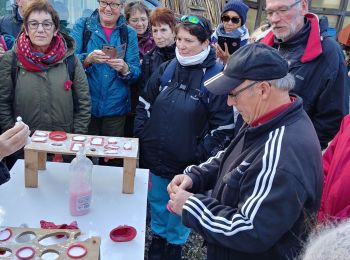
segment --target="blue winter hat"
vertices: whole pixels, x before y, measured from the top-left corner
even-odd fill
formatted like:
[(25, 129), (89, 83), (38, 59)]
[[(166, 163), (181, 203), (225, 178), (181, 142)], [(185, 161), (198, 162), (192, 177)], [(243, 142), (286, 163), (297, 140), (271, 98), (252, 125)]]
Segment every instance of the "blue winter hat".
[(242, 26), (245, 24), (247, 16), (247, 13), (249, 9), (249, 7), (240, 0), (232, 0), (230, 1), (224, 5), (223, 12), (222, 10), (221, 17), (225, 12), (230, 11), (235, 11), (240, 17), (242, 22)]

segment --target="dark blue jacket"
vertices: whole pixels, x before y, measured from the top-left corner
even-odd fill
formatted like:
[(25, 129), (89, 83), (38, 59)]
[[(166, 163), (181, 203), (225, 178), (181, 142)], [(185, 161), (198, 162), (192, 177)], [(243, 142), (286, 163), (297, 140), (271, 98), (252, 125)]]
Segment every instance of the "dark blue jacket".
[(140, 161), (141, 167), (147, 168), (156, 175), (168, 178), (180, 173), (189, 165), (202, 162), (222, 149), (227, 146), (233, 135), (233, 114), (232, 109), (226, 105), (227, 96), (217, 96), (206, 91), (204, 95), (200, 96), (198, 91), (201, 87), (204, 75), (203, 69), (208, 69), (216, 64), (215, 52), (213, 48), (208, 57), (202, 64), (183, 67), (176, 61), (176, 68), (169, 84), (160, 91), (160, 78), (167, 64), (165, 63), (153, 73), (140, 97), (136, 112), (135, 125), (135, 134), (140, 140)]
[[(323, 180), (320, 146), (313, 125), (303, 109), (301, 99), (299, 98), (285, 110), (269, 121), (256, 127), (244, 125), (238, 134), (226, 150), (220, 152), (203, 164), (186, 168), (185, 172), (193, 181), (192, 192), (196, 194), (191, 196), (184, 205), (182, 215), (183, 223), (201, 235), (208, 243), (207, 250), (208, 260), (277, 260), (294, 259), (298, 255), (307, 235), (311, 219), (319, 209)], [(211, 196), (204, 195), (204, 191), (213, 189)]]
[(161, 64), (165, 62), (174, 58), (175, 58), (175, 42), (173, 45), (160, 48), (157, 45), (155, 48), (144, 55), (142, 64), (141, 69), (141, 76), (140, 80), (139, 89), (143, 89), (149, 79), (154, 71), (158, 69)]
[(9, 181), (10, 177), (10, 174), (8, 169), (4, 163), (0, 161), (0, 185), (8, 181)]
[[(296, 81), (296, 85), (292, 92), (302, 97), (305, 110), (311, 119), (316, 130), (322, 149), (326, 147), (336, 134), (339, 129), (342, 118), (349, 113), (349, 89), (350, 83), (344, 56), (340, 47), (331, 36), (327, 34), (328, 22), (326, 19), (322, 19), (318, 23), (318, 18), (312, 14), (307, 14), (305, 24), (302, 35), (299, 34), (286, 42), (278, 42), (274, 37), (272, 31), (261, 41), (274, 47), (279, 50), (280, 54), (286, 58), (290, 63), (290, 71), (295, 77)], [(300, 49), (302, 52), (300, 56)]]
[(11, 15), (7, 15), (0, 17), (0, 34), (4, 35), (5, 34), (11, 35), (12, 36), (15, 38), (16, 38), (21, 30), (23, 22), (23, 20), (20, 16), (18, 12), (18, 6), (16, 5), (14, 5), (12, 14)]

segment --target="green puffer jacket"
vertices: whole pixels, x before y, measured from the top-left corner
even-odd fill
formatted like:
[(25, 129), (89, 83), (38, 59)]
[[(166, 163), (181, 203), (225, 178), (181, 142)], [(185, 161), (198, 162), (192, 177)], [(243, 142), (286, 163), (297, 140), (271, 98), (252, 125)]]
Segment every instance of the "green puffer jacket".
[[(64, 60), (74, 53), (74, 40), (67, 35), (63, 35), (67, 45), (68, 49), (63, 59), (51, 65), (47, 72), (31, 72), (26, 70), (18, 60), (17, 61), (19, 68), (17, 75), (17, 82), (14, 88), (11, 77), (11, 66), (14, 53), (16, 49), (16, 45), (4, 55), (0, 63), (0, 125), (3, 131), (10, 128), (14, 125), (17, 116), (21, 116), (24, 122), (29, 126), (32, 133), (36, 130), (57, 131), (86, 134), (90, 118), (91, 102), (88, 84), (85, 72), (79, 59), (75, 57), (74, 81), (71, 90), (65, 89), (65, 82), (70, 80), (68, 70), (67, 64)], [(72, 90), (74, 92), (79, 109), (74, 112), (73, 97)]]

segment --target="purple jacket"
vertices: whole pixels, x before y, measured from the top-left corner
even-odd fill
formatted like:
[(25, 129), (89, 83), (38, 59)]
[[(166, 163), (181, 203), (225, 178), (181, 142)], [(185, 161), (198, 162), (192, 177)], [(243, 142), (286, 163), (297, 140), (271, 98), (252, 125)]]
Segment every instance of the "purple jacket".
[(144, 55), (150, 51), (155, 47), (155, 43), (152, 36), (151, 32), (148, 28), (147, 30), (142, 36), (138, 35), (138, 40), (139, 54), (140, 60), (142, 60)]

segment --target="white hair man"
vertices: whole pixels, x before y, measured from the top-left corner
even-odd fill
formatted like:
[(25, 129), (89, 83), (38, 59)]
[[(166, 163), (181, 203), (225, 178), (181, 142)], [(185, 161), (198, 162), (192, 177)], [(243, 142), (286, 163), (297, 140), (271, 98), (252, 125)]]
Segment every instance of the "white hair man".
[(295, 75), (296, 85), (293, 91), (303, 99), (303, 105), (305, 110), (311, 119), (316, 130), (322, 149), (326, 148), (328, 144), (333, 138), (339, 129), (342, 118), (349, 113), (349, 88), (350, 82), (347, 73), (347, 69), (342, 52), (339, 46), (332, 37), (327, 34), (328, 22), (326, 17), (321, 18), (319, 22), (317, 15), (308, 12), (308, 0), (266, 0), (266, 9), (267, 19), (271, 25), (272, 31), (261, 41), (277, 49), (282, 56), (288, 60), (289, 64), (289, 72)]

